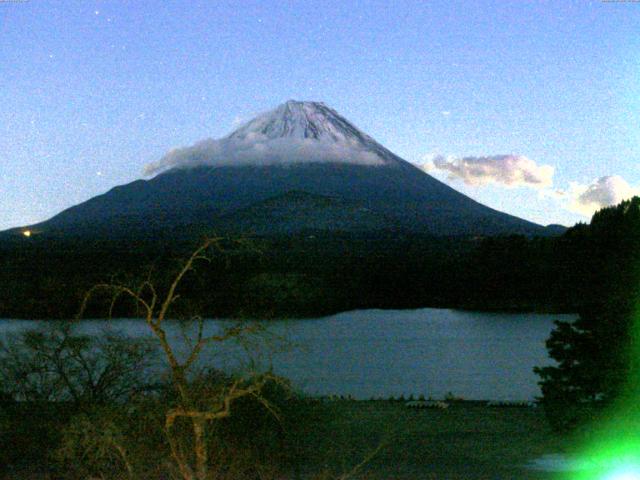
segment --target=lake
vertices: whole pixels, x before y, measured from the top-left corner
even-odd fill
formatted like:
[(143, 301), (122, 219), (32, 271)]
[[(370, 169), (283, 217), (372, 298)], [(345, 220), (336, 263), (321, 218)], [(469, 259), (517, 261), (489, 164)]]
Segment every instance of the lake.
[[(316, 319), (269, 321), (268, 326), (269, 338), (259, 340), (246, 347), (261, 365), (272, 364), (275, 372), (290, 378), (297, 388), (314, 395), (351, 395), (357, 399), (409, 395), (442, 398), (448, 393), (467, 399), (512, 400), (532, 400), (540, 394), (532, 367), (551, 364), (544, 345), (553, 327), (553, 320), (573, 320), (575, 315), (483, 313), (443, 309), (418, 309), (414, 310), (358, 310)], [(151, 335), (148, 328), (142, 320), (120, 319), (109, 322), (98, 320), (84, 320), (79, 327), (80, 331), (98, 335), (106, 325), (135, 337)], [(206, 362), (220, 367), (235, 368), (247, 361), (246, 350), (237, 345), (228, 345), (222, 350), (204, 352)], [(0, 320), (0, 334), (4, 335), (41, 324), (35, 321)], [(181, 328), (178, 322), (169, 322), (167, 328), (177, 347), (184, 348), (183, 336), (190, 333), (189, 329)], [(217, 331), (230, 321), (206, 320), (205, 330), (210, 333)]]

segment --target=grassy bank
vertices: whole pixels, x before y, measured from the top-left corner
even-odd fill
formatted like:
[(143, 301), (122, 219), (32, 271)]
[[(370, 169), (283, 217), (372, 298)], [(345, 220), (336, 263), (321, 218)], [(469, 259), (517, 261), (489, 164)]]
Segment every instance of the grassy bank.
[(300, 453), (306, 464), (302, 477), (327, 469), (335, 474), (351, 470), (382, 443), (384, 447), (357, 473), (360, 478), (393, 479), (550, 479), (554, 476), (548, 473), (531, 471), (524, 468), (525, 463), (541, 455), (562, 450), (562, 440), (548, 429), (543, 412), (536, 408), (520, 408), (454, 405), (445, 410), (432, 409), (416, 410), (408, 408), (401, 402), (379, 401), (344, 401), (326, 402), (322, 405), (323, 421), (299, 439)]
[[(301, 419), (290, 418), (285, 422), (291, 426), (288, 448), (294, 448), (289, 453), (294, 460), (286, 479), (335, 479), (346, 473), (354, 472), (353, 478), (370, 479), (436, 479), (441, 480), (482, 479), (544, 480), (555, 478), (549, 473), (532, 471), (523, 467), (526, 463), (546, 453), (563, 451), (563, 440), (549, 431), (542, 410), (535, 408), (494, 407), (467, 404), (453, 405), (444, 410), (433, 409), (415, 410), (409, 408), (402, 402), (381, 400), (377, 401), (338, 400), (329, 402), (307, 402), (295, 412)], [(6, 473), (5, 479), (30, 478), (57, 478), (42, 471), (43, 463), (27, 463)], [(36, 436), (45, 443), (41, 431)], [(357, 468), (369, 456), (369, 461)]]

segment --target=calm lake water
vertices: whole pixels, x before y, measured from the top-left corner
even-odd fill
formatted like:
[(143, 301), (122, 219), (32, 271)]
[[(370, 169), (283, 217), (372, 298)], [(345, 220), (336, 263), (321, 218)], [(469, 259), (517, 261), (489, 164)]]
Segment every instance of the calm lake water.
[[(573, 320), (575, 315), (481, 313), (441, 309), (420, 309), (416, 310), (358, 310), (316, 319), (272, 321), (268, 323), (268, 335), (244, 347), (227, 344), (223, 350), (207, 350), (204, 355), (204, 361), (219, 367), (239, 368), (251, 357), (262, 365), (272, 364), (274, 371), (291, 379), (296, 387), (310, 394), (327, 395), (350, 395), (362, 399), (414, 394), (442, 398), (449, 392), (467, 399), (530, 400), (539, 395), (536, 376), (532, 372), (533, 367), (550, 363), (544, 343), (553, 327), (553, 320)], [(141, 320), (118, 319), (113, 321), (84, 320), (78, 330), (97, 335), (107, 326), (133, 337), (150, 336), (147, 325)], [(185, 339), (193, 330), (171, 321), (167, 327), (178, 349), (185, 349)], [(34, 327), (42, 322), (0, 320), (0, 335)], [(207, 320), (205, 332), (213, 333), (228, 325), (229, 321)]]

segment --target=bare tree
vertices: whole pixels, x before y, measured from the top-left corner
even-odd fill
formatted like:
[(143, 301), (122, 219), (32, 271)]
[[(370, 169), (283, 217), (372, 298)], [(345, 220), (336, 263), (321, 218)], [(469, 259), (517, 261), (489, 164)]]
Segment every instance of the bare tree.
[[(196, 322), (196, 334), (191, 340), (187, 355), (179, 355), (169, 340), (165, 323), (172, 306), (181, 297), (177, 292), (182, 281), (194, 268), (197, 263), (211, 261), (211, 251), (222, 252), (222, 238), (209, 238), (202, 243), (182, 265), (163, 294), (149, 278), (134, 286), (111, 283), (98, 284), (91, 288), (85, 296), (78, 317), (83, 315), (92, 297), (100, 291), (110, 294), (109, 317), (120, 298), (127, 297), (133, 301), (153, 334), (157, 339), (169, 367), (172, 385), (177, 394), (178, 403), (165, 411), (165, 431), (173, 459), (183, 480), (205, 480), (209, 474), (209, 448), (207, 430), (214, 422), (230, 416), (233, 403), (240, 398), (251, 396), (257, 399), (273, 414), (278, 415), (260, 393), (268, 381), (279, 381), (272, 373), (253, 373), (237, 378), (229, 383), (208, 390), (194, 389), (189, 375), (205, 347), (256, 333), (261, 329), (257, 324), (240, 322), (213, 335), (205, 335), (203, 318), (197, 315), (190, 320)], [(188, 443), (177, 431), (177, 421), (186, 421), (190, 426), (191, 434)]]

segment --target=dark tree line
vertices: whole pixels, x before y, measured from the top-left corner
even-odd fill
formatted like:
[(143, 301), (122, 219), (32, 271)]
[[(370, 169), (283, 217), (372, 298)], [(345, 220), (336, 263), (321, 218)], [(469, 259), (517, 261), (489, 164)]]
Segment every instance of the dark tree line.
[(640, 198), (636, 197), (619, 205), (596, 212), (589, 226), (581, 226), (571, 233), (580, 239), (584, 264), (589, 266), (585, 271), (585, 284), (582, 291), (585, 298), (578, 320), (572, 323), (558, 322), (547, 343), (548, 352), (558, 365), (537, 369), (543, 394), (542, 402), (553, 425), (560, 429), (570, 428), (596, 418), (603, 409), (625, 395), (637, 395), (640, 354), (638, 332), (638, 303), (640, 287)]
[[(629, 250), (630, 241), (622, 226), (616, 226), (616, 211), (605, 210), (595, 215), (591, 225), (577, 224), (558, 237), (530, 238), (520, 236), (485, 238), (448, 238), (411, 235), (401, 232), (387, 232), (374, 235), (316, 232), (290, 236), (250, 238), (251, 248), (236, 250), (232, 256), (199, 268), (197, 276), (186, 285), (180, 302), (186, 312), (196, 310), (210, 316), (313, 316), (359, 308), (401, 308), (440, 307), (488, 310), (574, 312), (589, 305), (626, 271), (622, 252)], [(102, 241), (34, 235), (30, 238), (4, 238), (0, 243), (0, 318), (68, 318), (74, 315), (85, 291), (96, 283), (126, 279), (143, 271), (162, 275), (193, 249), (196, 240), (147, 239)], [(121, 307), (123, 315), (136, 314)]]

